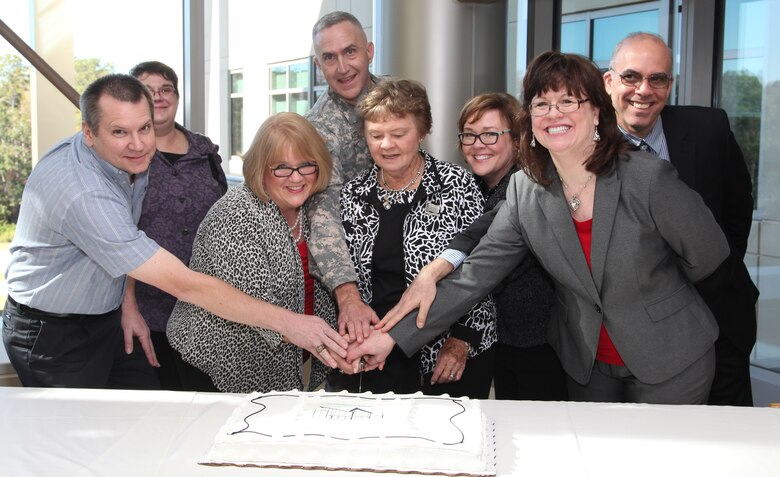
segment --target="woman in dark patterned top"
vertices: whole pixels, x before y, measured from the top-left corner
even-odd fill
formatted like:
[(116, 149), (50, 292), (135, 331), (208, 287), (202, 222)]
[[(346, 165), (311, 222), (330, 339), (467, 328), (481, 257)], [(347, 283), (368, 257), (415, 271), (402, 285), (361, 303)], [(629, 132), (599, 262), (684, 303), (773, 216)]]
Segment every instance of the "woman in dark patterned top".
[[(422, 267), (442, 251), (453, 237), (481, 215), (483, 200), (470, 174), (459, 166), (436, 160), (420, 148), (420, 143), (431, 128), (430, 107), (425, 90), (420, 84), (406, 80), (389, 80), (376, 85), (358, 105), (358, 112), (364, 121), (366, 138), (375, 166), (345, 185), (341, 197), (341, 211), (346, 240), (358, 277), (358, 287), (362, 298), (381, 317), (394, 305)], [(407, 358), (398, 347), (393, 351), (382, 371), (368, 371), (361, 377), (331, 374), (330, 387), (358, 391), (362, 379), (362, 391), (407, 393), (422, 391), (427, 394), (446, 394), (486, 399), (489, 393), (495, 340), (495, 307), (490, 297), (479, 303), (448, 330), (430, 342), (418, 353)]]
[[(212, 207), (201, 224), (195, 240), (190, 268), (221, 279), (249, 295), (298, 313), (320, 316), (332, 327), (336, 326), (335, 307), (327, 290), (309, 274), (307, 241), (310, 233), (305, 211), (307, 200), (315, 193), (323, 190), (329, 181), (332, 163), (324, 142), (310, 123), (296, 113), (281, 113), (266, 119), (243, 158), (244, 185), (233, 188)], [(202, 389), (215, 388), (224, 392), (283, 391), (303, 388), (307, 380), (302, 371), (306, 356), (302, 349), (290, 343), (277, 332), (228, 321), (192, 304), (178, 301), (167, 325), (167, 333), (172, 345), (186, 361), (204, 373), (192, 383)], [(324, 381), (328, 368), (317, 360), (313, 360), (311, 377), (307, 381), (310, 390)], [(324, 345), (317, 349), (318, 353), (327, 353)]]
[[(492, 293), (496, 303), (498, 337), (494, 375), (495, 395), (497, 399), (530, 400), (563, 400), (567, 398), (565, 374), (554, 350), (547, 344), (545, 336), (554, 298), (552, 280), (530, 253), (518, 266)], [(520, 109), (520, 104), (513, 96), (503, 93), (489, 93), (474, 97), (464, 105), (457, 122), (460, 147), (486, 201), (485, 210), (491, 210), (504, 200), (510, 177), (517, 170), (516, 163), (518, 130), (513, 119)]]
[[(137, 64), (130, 73), (148, 87), (154, 100), (154, 125), (157, 149), (149, 168), (149, 181), (138, 225), (147, 235), (186, 264), (189, 263), (196, 230), (208, 210), (228, 189), (217, 146), (207, 137), (190, 131), (175, 122), (179, 101), (178, 77), (172, 68), (156, 60)], [(123, 320), (141, 314), (151, 332), (151, 338), (159, 365), (156, 369), (162, 389), (181, 390), (180, 371), (186, 373), (188, 368), (170, 347), (165, 332), (167, 322), (177, 298), (154, 287), (129, 278), (123, 307)]]

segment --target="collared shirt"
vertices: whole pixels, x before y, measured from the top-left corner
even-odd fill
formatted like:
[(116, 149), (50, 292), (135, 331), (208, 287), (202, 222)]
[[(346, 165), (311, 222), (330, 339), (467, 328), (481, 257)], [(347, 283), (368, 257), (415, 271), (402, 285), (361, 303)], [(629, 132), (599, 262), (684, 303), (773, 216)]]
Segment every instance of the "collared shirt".
[(148, 173), (137, 174), (132, 185), (129, 174), (116, 168), (98, 157), (93, 149), (84, 144), (81, 132), (59, 143), (42, 158), (31, 174), (25, 187), (16, 233), (10, 248), (11, 257), (7, 272), (9, 294), (19, 303), (50, 313), (102, 314), (120, 307), (127, 273), (145, 263), (160, 247), (136, 227), (148, 179)]
[(640, 138), (629, 133), (618, 125), (621, 132), (633, 145), (639, 147), (643, 140), (653, 151), (647, 151), (655, 155), (668, 162), (670, 162), (670, 156), (665, 136), (663, 131), (662, 120), (660, 116), (659, 116), (653, 128), (645, 138)]

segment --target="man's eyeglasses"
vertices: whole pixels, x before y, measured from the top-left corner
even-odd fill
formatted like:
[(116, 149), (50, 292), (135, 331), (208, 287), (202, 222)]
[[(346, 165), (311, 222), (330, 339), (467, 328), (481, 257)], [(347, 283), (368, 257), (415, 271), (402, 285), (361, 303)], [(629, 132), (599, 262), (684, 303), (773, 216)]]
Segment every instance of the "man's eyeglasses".
[(550, 111), (554, 106), (560, 113), (568, 113), (576, 111), (580, 108), (581, 103), (589, 101), (588, 98), (580, 100), (570, 98), (565, 98), (556, 103), (551, 103), (544, 101), (534, 102), (529, 106), (530, 114), (533, 116), (546, 116)]
[(275, 177), (283, 178), (291, 176), (294, 172), (298, 172), (302, 176), (310, 175), (318, 172), (319, 166), (316, 164), (307, 163), (295, 168), (287, 166), (281, 165), (270, 169)]
[(651, 88), (656, 89), (663, 89), (667, 87), (671, 81), (671, 77), (665, 73), (654, 73), (647, 76), (643, 76), (636, 72), (630, 70), (624, 73), (618, 73), (622, 83), (626, 86), (635, 88), (639, 88), (645, 79)]
[(156, 90), (152, 88), (147, 86), (148, 89), (153, 97), (158, 94), (162, 97), (169, 97), (175, 93), (175, 89), (171, 86), (163, 86)]
[(464, 132), (458, 134), (458, 138), (461, 144), (466, 146), (475, 145), (477, 138), (485, 145), (492, 145), (496, 144), (500, 136), (512, 131), (509, 129), (498, 131), (499, 132), (485, 132), (478, 134)]

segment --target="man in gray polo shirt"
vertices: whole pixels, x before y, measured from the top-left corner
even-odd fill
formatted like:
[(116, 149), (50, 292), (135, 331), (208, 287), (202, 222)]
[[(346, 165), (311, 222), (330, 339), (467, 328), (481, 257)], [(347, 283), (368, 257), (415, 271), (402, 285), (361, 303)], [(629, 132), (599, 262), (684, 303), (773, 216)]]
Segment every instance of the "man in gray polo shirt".
[(82, 131), (58, 144), (42, 158), (27, 181), (7, 274), (9, 295), (3, 315), (3, 340), (10, 359), (24, 386), (112, 388), (157, 388), (157, 378), (151, 366), (157, 364), (144, 320), (122, 318), (120, 309), (127, 274), (232, 321), (274, 330), (278, 341), (287, 340), (307, 350), (332, 367), (336, 365), (333, 355), (345, 356), (346, 341), (320, 318), (298, 314), (251, 297), (215, 278), (192, 271), (136, 228), (147, 183), (147, 170), (156, 148), (152, 117), (154, 104), (147, 88), (130, 75), (108, 75), (89, 85), (81, 97)]

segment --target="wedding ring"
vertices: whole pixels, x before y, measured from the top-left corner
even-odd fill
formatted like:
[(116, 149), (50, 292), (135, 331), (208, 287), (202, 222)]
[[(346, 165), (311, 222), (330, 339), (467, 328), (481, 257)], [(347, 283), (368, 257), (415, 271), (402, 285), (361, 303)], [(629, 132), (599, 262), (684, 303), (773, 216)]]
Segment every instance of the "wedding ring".
[(451, 379), (449, 380), (454, 380), (455, 376), (455, 374), (454, 373), (450, 373), (449, 378)]
[(322, 354), (323, 351), (325, 351), (326, 347), (324, 344), (319, 344), (315, 349), (318, 354)]

